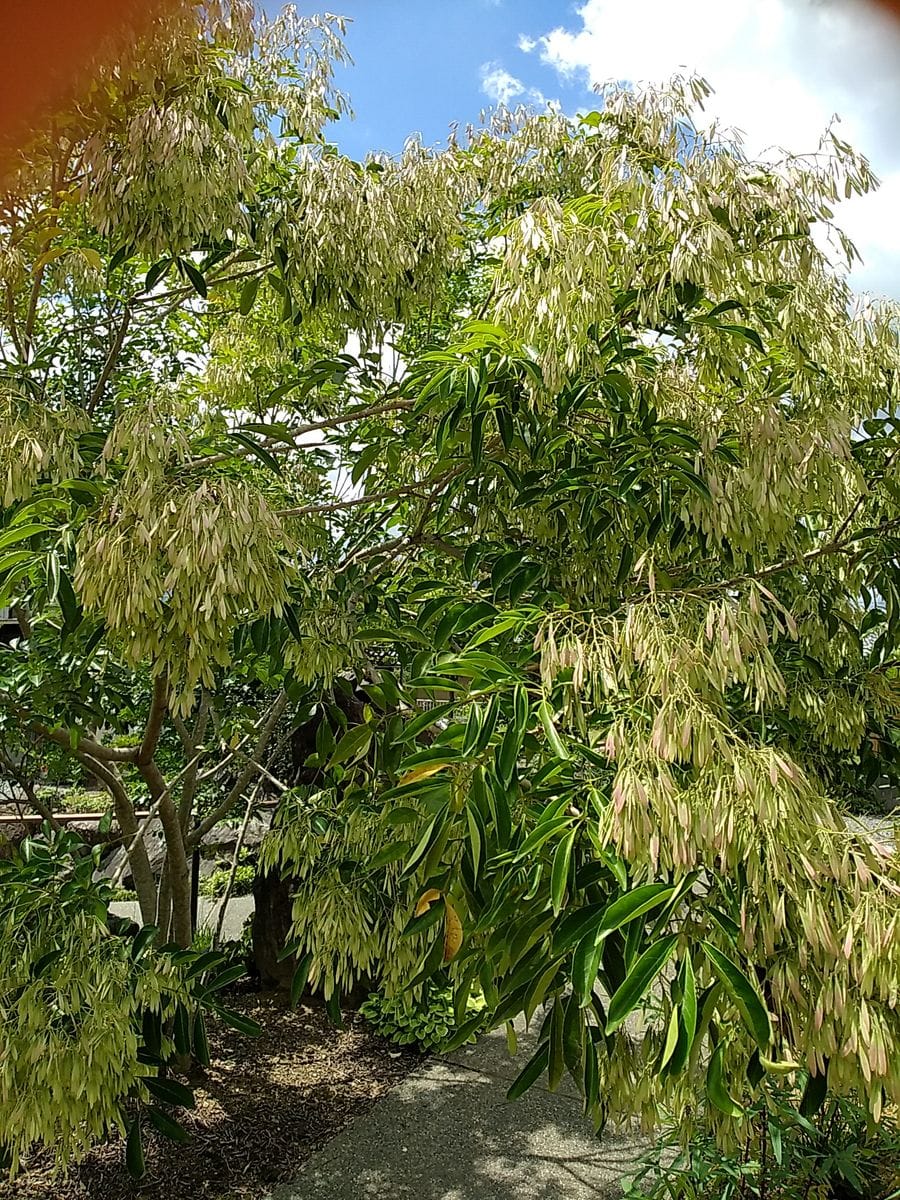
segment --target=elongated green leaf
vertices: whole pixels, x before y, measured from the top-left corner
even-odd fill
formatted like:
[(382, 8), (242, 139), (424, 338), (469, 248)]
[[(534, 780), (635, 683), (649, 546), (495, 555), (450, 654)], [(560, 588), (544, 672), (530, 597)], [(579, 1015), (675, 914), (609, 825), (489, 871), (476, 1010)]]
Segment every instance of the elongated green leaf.
[(35, 523), (9, 527), (0, 534), (0, 549), (27, 539), (37, 534), (47, 532), (47, 526)]
[(639, 886), (611, 903), (604, 912), (598, 923), (598, 930), (607, 934), (616, 930), (665, 903), (673, 895), (674, 887), (664, 884), (648, 884)]
[(204, 1015), (199, 1011), (194, 1018), (193, 1029), (193, 1053), (198, 1062), (204, 1066), (210, 1066), (210, 1055)]
[(680, 1026), (680, 1006), (675, 1005), (671, 1011), (667, 1034), (659, 1064), (659, 1070), (662, 1071), (667, 1065), (673, 1056), (678, 1042)]
[(717, 974), (731, 995), (748, 1030), (755, 1039), (761, 1050), (765, 1052), (774, 1038), (769, 1014), (757, 992), (741, 969), (729, 958), (714, 946), (704, 941), (701, 946)]
[(621, 1025), (644, 998), (653, 983), (673, 953), (678, 939), (676, 934), (659, 940), (648, 948), (634, 964), (623, 982), (611, 999), (608, 1010), (607, 1033), (611, 1033)]
[(139, 1118), (135, 1117), (130, 1124), (126, 1141), (125, 1158), (128, 1174), (134, 1179), (138, 1180), (143, 1178), (146, 1169), (143, 1150), (141, 1130)]
[(226, 1024), (246, 1036), (257, 1037), (262, 1034), (262, 1027), (257, 1021), (244, 1015), (216, 1004), (212, 1008)]
[(553, 961), (541, 971), (537, 975), (531, 987), (524, 995), (522, 1009), (525, 1015), (526, 1021), (529, 1025), (537, 1008), (543, 1001), (561, 966), (562, 960), (558, 958)]
[(564, 1043), (564, 1000), (558, 993), (555, 998), (551, 1014), (550, 1023), (548, 1067), (548, 1086), (551, 1093), (556, 1091), (562, 1079), (565, 1068)]
[(477, 633), (466, 646), (466, 650), (471, 650), (491, 640), (512, 629), (521, 623), (522, 617), (517, 614), (504, 617)]
[(258, 275), (249, 277), (244, 283), (241, 290), (239, 304), (239, 311), (241, 315), (245, 316), (249, 314), (254, 306), (262, 278)]
[(159, 1132), (171, 1140), (184, 1144), (190, 1142), (191, 1137), (187, 1130), (177, 1121), (161, 1109), (155, 1106), (149, 1106), (146, 1111), (149, 1120)]
[(453, 710), (457, 705), (457, 701), (450, 701), (423, 712), (412, 718), (404, 727), (397, 740), (401, 742), (407, 742), (415, 739), (419, 734), (433, 725)]
[(549, 1059), (549, 1047), (545, 1042), (539, 1048), (513, 1082), (507, 1092), (507, 1099), (512, 1101), (522, 1096), (537, 1080), (547, 1067)]
[(727, 1116), (735, 1118), (742, 1116), (744, 1110), (728, 1093), (724, 1078), (724, 1045), (721, 1041), (714, 1049), (707, 1069), (706, 1084), (707, 1096), (714, 1107)]
[(804, 1118), (810, 1119), (818, 1113), (824, 1104), (828, 1091), (827, 1074), (809, 1075), (800, 1100), (799, 1111)]
[(171, 1078), (162, 1078), (146, 1077), (143, 1082), (150, 1094), (157, 1100), (170, 1105), (188, 1108), (195, 1108), (195, 1099), (193, 1091), (188, 1087)]
[(300, 959), (292, 977), (290, 989), (290, 1006), (295, 1009), (305, 989), (312, 961), (312, 954), (308, 951)]
[(573, 845), (578, 833), (577, 825), (566, 836), (562, 838), (555, 852), (552, 866), (550, 891), (552, 908), (554, 915), (558, 915), (561, 910), (568, 882)]
[(138, 933), (134, 935), (131, 948), (131, 956), (134, 961), (138, 961), (143, 955), (152, 943), (159, 932), (156, 926), (148, 925), (142, 928)]
[(368, 749), (374, 732), (369, 725), (357, 725), (350, 728), (346, 731), (337, 744), (328, 764), (329, 769), (336, 765), (354, 761), (362, 757)]
[(549, 743), (556, 757), (560, 759), (567, 759), (569, 755), (555, 726), (549, 704), (546, 699), (541, 699), (538, 709), (539, 718)]
[(567, 827), (574, 818), (567, 816), (563, 816), (547, 820), (539, 824), (528, 836), (516, 852), (514, 861), (518, 862), (529, 857), (549, 839)]

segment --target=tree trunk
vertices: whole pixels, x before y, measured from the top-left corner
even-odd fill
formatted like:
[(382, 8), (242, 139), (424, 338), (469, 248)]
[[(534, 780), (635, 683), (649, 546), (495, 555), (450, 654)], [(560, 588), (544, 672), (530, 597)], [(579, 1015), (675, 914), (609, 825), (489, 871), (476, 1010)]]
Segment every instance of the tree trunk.
[(253, 892), (255, 906), (252, 923), (252, 939), (253, 959), (261, 981), (266, 986), (288, 988), (296, 967), (296, 959), (292, 956), (282, 961), (278, 958), (288, 939), (291, 926), (292, 903), (290, 882), (274, 870), (264, 874), (258, 873), (254, 879)]

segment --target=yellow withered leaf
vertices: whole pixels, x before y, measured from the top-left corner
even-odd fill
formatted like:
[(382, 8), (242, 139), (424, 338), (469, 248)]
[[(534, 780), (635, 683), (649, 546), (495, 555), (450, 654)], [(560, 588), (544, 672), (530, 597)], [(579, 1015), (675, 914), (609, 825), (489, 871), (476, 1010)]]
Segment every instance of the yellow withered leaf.
[(425, 891), (419, 899), (416, 906), (414, 915), (417, 917), (428, 911), (433, 901), (440, 899), (441, 893), (438, 889), (431, 888)]
[(448, 765), (445, 761), (436, 763), (432, 762), (419, 765), (402, 777), (399, 781), (398, 786), (405, 786), (429, 777), (444, 769)]
[(463, 941), (463, 935), (462, 924), (458, 915), (450, 901), (445, 898), (445, 912), (443, 962), (450, 962), (458, 953)]

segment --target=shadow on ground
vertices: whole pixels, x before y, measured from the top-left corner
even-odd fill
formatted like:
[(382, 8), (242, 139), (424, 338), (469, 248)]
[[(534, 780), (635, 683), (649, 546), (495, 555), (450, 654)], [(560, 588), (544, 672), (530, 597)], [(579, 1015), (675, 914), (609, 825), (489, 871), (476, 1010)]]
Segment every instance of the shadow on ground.
[(590, 1200), (621, 1196), (620, 1179), (629, 1172), (641, 1144), (632, 1136), (612, 1131), (595, 1138), (572, 1090), (553, 1094), (537, 1086), (513, 1104), (505, 1100), (506, 1089), (526, 1058), (508, 1059), (493, 1037), (449, 1061), (433, 1061), (423, 1065), (309, 1159), (292, 1185), (276, 1189), (271, 1200), (418, 1200)]

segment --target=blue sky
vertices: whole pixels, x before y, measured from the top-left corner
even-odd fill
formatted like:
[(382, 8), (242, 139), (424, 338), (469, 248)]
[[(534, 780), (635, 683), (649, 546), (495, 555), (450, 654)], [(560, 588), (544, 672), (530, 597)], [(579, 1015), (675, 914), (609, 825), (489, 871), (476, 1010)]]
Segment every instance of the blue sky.
[[(451, 124), (477, 122), (480, 110), (502, 98), (543, 107), (547, 100), (558, 102), (566, 113), (590, 110), (596, 103), (590, 86), (612, 80), (664, 82), (674, 74), (697, 71), (716, 89), (706, 114), (744, 133), (748, 155), (782, 158), (780, 147), (797, 154), (813, 151), (834, 113), (843, 117), (838, 133), (868, 155), (884, 184), (878, 193), (841, 203), (836, 218), (863, 253), (865, 264), (850, 277), (858, 288), (900, 297), (900, 160), (900, 23), (892, 24), (865, 0), (420, 0), (329, 0), (327, 5), (297, 0), (300, 11), (336, 10), (352, 20), (346, 40), (356, 65), (340, 73), (339, 84), (350, 98), (357, 119), (333, 126), (332, 135), (345, 153), (358, 158), (375, 149), (397, 154), (409, 133), (420, 133), (428, 145), (444, 142)], [(262, 0), (271, 11), (281, 0)]]
[[(553, 66), (518, 48), (519, 35), (535, 38), (560, 25), (577, 23), (575, 5), (555, 0), (343, 0), (331, 0), (336, 10), (352, 19), (346, 40), (355, 65), (340, 75), (340, 87), (349, 94), (356, 116), (354, 122), (342, 121), (333, 134), (344, 152), (359, 157), (369, 150), (399, 151), (407, 134), (418, 132), (428, 144), (445, 140), (451, 123), (477, 121), (480, 110), (491, 102), (481, 87), (484, 69), (503, 69), (527, 86), (561, 102), (568, 111), (591, 106), (591, 96), (583, 77), (563, 81)], [(310, 12), (308, 1), (299, 7)]]

